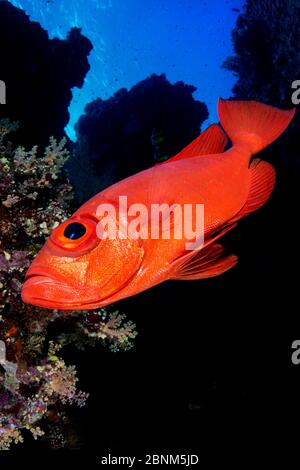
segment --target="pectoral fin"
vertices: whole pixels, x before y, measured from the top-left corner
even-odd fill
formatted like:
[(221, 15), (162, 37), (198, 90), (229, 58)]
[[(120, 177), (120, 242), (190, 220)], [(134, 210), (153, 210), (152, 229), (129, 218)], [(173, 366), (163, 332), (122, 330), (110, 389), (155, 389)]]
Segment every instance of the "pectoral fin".
[(224, 248), (219, 244), (214, 243), (198, 251), (193, 253), (193, 256), (187, 257), (182, 257), (185, 259), (178, 259), (172, 275), (171, 279), (182, 280), (192, 280), (213, 277), (222, 274), (234, 266), (237, 262), (237, 256), (233, 255), (224, 255)]
[(169, 279), (186, 280), (206, 278), (216, 276), (223, 273), (228, 270), (236, 264), (238, 259), (236, 255), (224, 255), (224, 248), (219, 244), (215, 243), (218, 239), (234, 228), (238, 224), (232, 223), (222, 227), (209, 239), (205, 243), (202, 249), (188, 251), (184, 254), (172, 262), (171, 271), (169, 275)]

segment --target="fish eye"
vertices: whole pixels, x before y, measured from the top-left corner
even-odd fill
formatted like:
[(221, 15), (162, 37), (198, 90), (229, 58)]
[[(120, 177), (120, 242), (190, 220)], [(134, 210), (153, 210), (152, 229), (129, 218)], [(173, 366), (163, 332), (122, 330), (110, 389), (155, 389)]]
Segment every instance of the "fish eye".
[(73, 222), (68, 225), (67, 226), (64, 231), (64, 236), (69, 239), (72, 240), (77, 240), (81, 238), (86, 232), (86, 227), (81, 223), (77, 222)]
[(69, 256), (79, 256), (94, 248), (99, 244), (100, 240), (97, 235), (96, 227), (97, 228), (98, 219), (88, 214), (83, 214), (79, 216), (74, 216), (70, 219), (62, 223), (61, 225), (54, 229), (49, 238), (49, 243), (53, 243), (57, 249), (63, 250), (62, 254), (65, 255), (67, 251)]

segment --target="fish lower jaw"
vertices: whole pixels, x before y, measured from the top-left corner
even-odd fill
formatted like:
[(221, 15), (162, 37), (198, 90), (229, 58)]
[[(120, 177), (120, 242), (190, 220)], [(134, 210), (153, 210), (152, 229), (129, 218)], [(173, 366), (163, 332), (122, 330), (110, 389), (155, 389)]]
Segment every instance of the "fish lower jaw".
[(46, 299), (40, 298), (27, 298), (22, 295), (23, 302), (33, 305), (37, 307), (53, 310), (71, 310), (69, 311), (91, 310), (102, 307), (108, 304), (110, 302), (101, 302), (81, 303), (83, 304), (77, 303), (70, 303), (55, 301), (51, 301)]
[(53, 279), (37, 274), (32, 274), (27, 277), (22, 289), (22, 293), (21, 294), (23, 302), (29, 304), (36, 306), (53, 310), (53, 309), (64, 310), (81, 310), (94, 309), (102, 306), (96, 291), (82, 288), (77, 290), (73, 286), (69, 286), (58, 282), (54, 282)]

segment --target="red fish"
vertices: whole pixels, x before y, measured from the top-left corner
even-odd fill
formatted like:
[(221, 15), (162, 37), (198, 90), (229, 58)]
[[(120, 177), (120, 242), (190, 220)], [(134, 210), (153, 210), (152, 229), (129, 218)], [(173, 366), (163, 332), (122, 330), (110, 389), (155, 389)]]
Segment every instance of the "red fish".
[[(100, 307), (140, 292), (166, 280), (173, 279), (185, 280), (206, 278), (222, 274), (236, 264), (237, 256), (225, 254), (223, 248), (217, 241), (224, 233), (232, 229), (240, 219), (261, 207), (271, 195), (275, 181), (275, 172), (272, 165), (253, 156), (275, 140), (288, 126), (296, 110), (282, 110), (252, 101), (219, 101), (219, 116), (221, 124), (233, 144), (226, 152), (227, 137), (218, 125), (212, 125), (179, 154), (167, 161), (132, 176), (107, 188), (88, 201), (67, 220), (55, 229), (28, 270), (22, 292), (23, 301), (46, 308), (69, 310), (91, 309)], [(129, 205), (136, 203), (142, 204), (149, 209), (152, 203), (173, 205), (204, 204), (204, 243), (201, 249), (187, 250), (186, 239), (140, 238), (119, 235), (113, 239), (100, 239), (97, 233), (97, 226), (101, 220), (97, 211), (99, 204), (108, 203), (118, 208), (119, 196), (127, 196)], [(116, 223), (122, 232), (122, 224), (119, 217)]]

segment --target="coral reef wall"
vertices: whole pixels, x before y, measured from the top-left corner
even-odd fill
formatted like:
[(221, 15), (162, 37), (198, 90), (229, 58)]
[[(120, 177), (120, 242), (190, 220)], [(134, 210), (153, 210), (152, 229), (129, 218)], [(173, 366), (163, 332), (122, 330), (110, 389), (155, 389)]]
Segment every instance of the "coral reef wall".
[[(136, 334), (133, 321), (125, 321), (125, 315), (116, 311), (112, 312), (103, 309), (93, 312), (69, 313), (65, 318), (63, 312), (42, 309), (22, 302), (20, 294), (25, 272), (51, 230), (70, 214), (72, 202), (71, 188), (62, 169), (69, 154), (66, 148), (66, 137), (58, 143), (52, 136), (44, 154), (35, 147), (28, 151), (21, 147), (14, 148), (8, 139), (18, 128), (7, 120), (0, 120), (0, 304), (0, 450), (9, 449), (12, 443), (22, 443), (29, 429), (34, 439), (41, 438), (54, 448), (72, 445), (64, 437), (69, 417), (66, 405), (84, 406), (88, 394), (78, 390), (76, 367), (82, 358), (77, 353), (100, 342), (114, 352), (125, 351), (131, 348)], [(60, 353), (65, 353), (65, 348), (72, 348), (72, 366), (66, 364)]]
[(114, 182), (153, 165), (156, 161), (160, 161), (174, 155), (198, 135), (202, 123), (209, 115), (205, 104), (193, 98), (193, 93), (197, 88), (179, 82), (172, 84), (167, 80), (165, 75), (159, 75), (154, 74), (133, 86), (129, 91), (121, 89), (107, 100), (97, 99), (86, 106), (85, 113), (79, 120), (76, 127), (78, 140), (75, 147), (75, 154), (70, 160), (71, 164), (70, 175), (77, 197), (80, 202)]
[(72, 98), (72, 87), (82, 87), (85, 76), (89, 69), (88, 55), (92, 48), (91, 42), (81, 34), (80, 29), (72, 28), (65, 40), (55, 39), (50, 40), (46, 31), (36, 22), (31, 22), (28, 16), (21, 10), (13, 6), (8, 1), (0, 1), (0, 79), (5, 82), (7, 95), (6, 105), (0, 106), (0, 116), (21, 122), (22, 126), (14, 137), (19, 144), (31, 146), (35, 144), (46, 145), (51, 134), (59, 138), (63, 137), (65, 127), (69, 120), (68, 108)]

